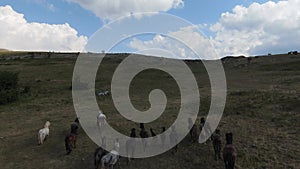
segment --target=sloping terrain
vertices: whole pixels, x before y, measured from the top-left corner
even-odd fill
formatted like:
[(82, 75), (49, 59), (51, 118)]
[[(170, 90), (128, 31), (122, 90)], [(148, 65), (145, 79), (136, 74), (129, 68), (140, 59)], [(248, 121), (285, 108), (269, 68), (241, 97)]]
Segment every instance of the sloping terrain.
[[(286, 169), (291, 168), (296, 169), (300, 168), (300, 103), (300, 55), (274, 55), (270, 56), (253, 57), (250, 61), (246, 58), (226, 58), (223, 62), (226, 74), (228, 91), (227, 100), (225, 111), (219, 127), (221, 131), (223, 144), (225, 132), (232, 131), (234, 135), (234, 143), (237, 149), (237, 168), (245, 169), (259, 168)], [(69, 156), (65, 156), (64, 137), (69, 130), (70, 125), (76, 116), (72, 102), (72, 94), (70, 88), (75, 58), (42, 58), (38, 59), (6, 59), (0, 60), (0, 71), (6, 71), (19, 72), (19, 83), (20, 92), (19, 101), (5, 105), (0, 105), (0, 165), (2, 169), (24, 168), (59, 169), (67, 168), (74, 169), (93, 168), (93, 154), (97, 145), (92, 142), (82, 129), (79, 129), (78, 146)], [(174, 154), (170, 151), (158, 156), (145, 159), (136, 159), (127, 166), (124, 158), (116, 168), (147, 168), (151, 169), (164, 168), (178, 169), (214, 168), (219, 169), (224, 168), (223, 162), (214, 160), (212, 146), (210, 141), (206, 144), (191, 144), (188, 137), (180, 143), (178, 152)], [(132, 102), (137, 109), (144, 110), (149, 109), (148, 96), (149, 92), (155, 88), (161, 88), (168, 97), (168, 104), (164, 113), (158, 120), (146, 125), (147, 130), (151, 127), (158, 133), (162, 125), (167, 127), (171, 125), (178, 113), (180, 96), (178, 88), (175, 82), (168, 74), (155, 70), (141, 72), (132, 82), (130, 90)], [(201, 103), (199, 118), (206, 115), (210, 104), (210, 86), (207, 74), (201, 62), (191, 62), (187, 63), (194, 73), (197, 80), (201, 97)], [(137, 124), (123, 119), (116, 110), (110, 96), (98, 97), (99, 104), (106, 114), (109, 123), (121, 132), (127, 135), (132, 127), (139, 128)], [(124, 56), (117, 56), (109, 55), (100, 66), (96, 82), (96, 90), (109, 90), (111, 77), (114, 71)], [(46, 120), (51, 120), (50, 136), (44, 145), (38, 147), (36, 135), (38, 129), (42, 127)], [(26, 88), (30, 90), (25, 93), (21, 92)]]

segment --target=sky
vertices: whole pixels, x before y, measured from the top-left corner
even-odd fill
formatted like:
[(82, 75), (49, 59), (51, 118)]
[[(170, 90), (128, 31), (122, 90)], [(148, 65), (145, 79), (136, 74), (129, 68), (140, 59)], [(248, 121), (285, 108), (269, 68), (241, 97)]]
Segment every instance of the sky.
[[(214, 49), (215, 55), (207, 55), (206, 58), (218, 58), (230, 55), (243, 55), (247, 56), (262, 55), (269, 53), (286, 53), (292, 50), (300, 50), (300, 0), (269, 1), (263, 0), (237, 0), (233, 1), (215, 0), (0, 0), (0, 48), (4, 49), (15, 50), (71, 52), (76, 51), (87, 51), (87, 46), (98, 31), (105, 28), (110, 29), (107, 25), (114, 26), (115, 32), (124, 32), (125, 24), (113, 25), (114, 21), (121, 17), (146, 12), (154, 12), (150, 15), (141, 14), (134, 18), (139, 23), (150, 18), (159, 18), (161, 14), (170, 14), (183, 19), (191, 24), (167, 31), (128, 37), (117, 46), (112, 47), (109, 52), (133, 52), (156, 48), (160, 48), (166, 51), (170, 51), (183, 58), (193, 57), (193, 52), (187, 50), (187, 46), (197, 53), (208, 53)], [(161, 23), (149, 27), (156, 30), (163, 29), (169, 21), (157, 19)], [(173, 38), (179, 38), (185, 45), (181, 44)], [(135, 27), (142, 27), (141, 23), (135, 25)]]

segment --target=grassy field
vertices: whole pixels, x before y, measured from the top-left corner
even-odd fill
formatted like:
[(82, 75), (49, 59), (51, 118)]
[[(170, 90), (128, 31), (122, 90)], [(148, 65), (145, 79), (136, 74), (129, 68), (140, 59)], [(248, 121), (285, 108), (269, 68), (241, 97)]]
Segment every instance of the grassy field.
[[(236, 163), (239, 169), (300, 169), (300, 163), (300, 94), (300, 55), (275, 55), (270, 56), (254, 57), (249, 64), (246, 58), (227, 59), (223, 64), (226, 74), (228, 88), (226, 108), (219, 127), (222, 133), (223, 139), (226, 131), (232, 131), (234, 135), (234, 141), (238, 155)], [(72, 102), (72, 96), (70, 88), (74, 64), (76, 60), (71, 58), (46, 58), (44, 59), (22, 59), (0, 60), (0, 71), (6, 71), (19, 72), (19, 87), (21, 92), (24, 88), (31, 88), (28, 94), (20, 94), (18, 101), (7, 105), (0, 105), (0, 168), (5, 169), (21, 168), (26, 169), (38, 168), (43, 169), (74, 169), (93, 168), (93, 153), (97, 145), (92, 142), (82, 129), (79, 129), (78, 146), (69, 156), (65, 156), (64, 137), (69, 130), (70, 125), (76, 116)], [(145, 126), (148, 130), (151, 126), (158, 134), (159, 126), (170, 126), (177, 116), (180, 97), (178, 88), (175, 82), (168, 74), (155, 70), (149, 70), (140, 73), (132, 82), (130, 90), (132, 102), (137, 109), (144, 110), (149, 108), (148, 97), (149, 91), (155, 88), (161, 88), (166, 94), (168, 98), (168, 103), (165, 111), (159, 119)], [(124, 158), (117, 168), (147, 168), (151, 169), (164, 168), (177, 169), (188, 168), (192, 169), (205, 168), (214, 168), (219, 169), (224, 168), (222, 161), (214, 161), (212, 144), (191, 144), (188, 137), (179, 144), (179, 153), (173, 154), (169, 151), (158, 156), (144, 159), (137, 159), (127, 166)], [(110, 96), (98, 97), (99, 104), (107, 115), (108, 122), (119, 131), (127, 135), (132, 127), (138, 128), (138, 124), (123, 119), (116, 110)], [(206, 115), (210, 102), (210, 86), (206, 71), (201, 63), (189, 62), (189, 66), (194, 73), (197, 80), (201, 97), (201, 103), (199, 118)], [(113, 72), (122, 58), (115, 56), (106, 58), (100, 67), (96, 82), (96, 90), (110, 89), (110, 82)], [(42, 127), (46, 120), (51, 120), (50, 136), (44, 145), (38, 147), (36, 135), (37, 130)]]

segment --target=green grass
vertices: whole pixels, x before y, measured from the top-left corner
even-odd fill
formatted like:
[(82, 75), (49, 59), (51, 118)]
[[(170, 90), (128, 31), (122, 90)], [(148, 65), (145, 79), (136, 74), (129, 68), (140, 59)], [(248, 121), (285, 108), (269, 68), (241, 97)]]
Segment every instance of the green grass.
[[(299, 99), (300, 57), (285, 55), (262, 57), (254, 58), (249, 65), (245, 59), (238, 62), (233, 60), (224, 64), (227, 79), (228, 91), (226, 106), (224, 115), (219, 126), (223, 137), (226, 131), (232, 131), (234, 135), (234, 143), (237, 149), (237, 168), (271, 168), (275, 169), (290, 168), (299, 169), (300, 159), (300, 153), (299, 149), (300, 143), (300, 112)], [(64, 134), (69, 131), (70, 124), (76, 116), (72, 103), (72, 96), (70, 88), (75, 59), (60, 58), (50, 59), (28, 59), (0, 60), (0, 71), (10, 71), (19, 73), (19, 88), (30, 87), (30, 95), (21, 95), (17, 102), (0, 106), (0, 165), (2, 169), (23, 168), (53, 168), (57, 169), (68, 168), (76, 169), (93, 168), (93, 153), (96, 146), (80, 128), (78, 140), (78, 148), (74, 150), (70, 156), (65, 156), (64, 141)], [(177, 116), (179, 107), (180, 97), (177, 85), (169, 75), (157, 70), (148, 70), (140, 73), (133, 80), (130, 89), (130, 96), (135, 107), (141, 110), (149, 109), (148, 95), (151, 90), (159, 88), (165, 92), (168, 98), (168, 103), (165, 111), (159, 119), (146, 125), (148, 129), (152, 126), (157, 132), (160, 126), (170, 126)], [(169, 151), (158, 156), (144, 159), (136, 159), (128, 167), (122, 158), (120, 168), (172, 168), (176, 169), (189, 168), (214, 168), (219, 169), (224, 168), (222, 161), (214, 162), (211, 141), (207, 145), (199, 144), (190, 144), (188, 137), (179, 144), (179, 153), (174, 155)], [(138, 128), (138, 124), (125, 120), (116, 110), (110, 96), (98, 97), (98, 103), (107, 114), (108, 122), (119, 131), (127, 135), (132, 127)], [(188, 63), (194, 73), (197, 80), (201, 96), (201, 104), (199, 118), (207, 114), (210, 103), (210, 85), (206, 71), (201, 63)], [(96, 90), (110, 89), (110, 83), (114, 71), (122, 59), (117, 56), (111, 56), (101, 64), (96, 81)], [(37, 146), (36, 133), (43, 125), (46, 120), (51, 120), (50, 137), (43, 146)]]

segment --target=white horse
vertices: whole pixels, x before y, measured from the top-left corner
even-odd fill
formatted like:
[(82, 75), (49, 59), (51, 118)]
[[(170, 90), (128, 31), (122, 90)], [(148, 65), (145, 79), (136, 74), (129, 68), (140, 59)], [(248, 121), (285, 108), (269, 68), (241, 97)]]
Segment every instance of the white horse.
[(105, 114), (101, 111), (99, 111), (99, 113), (97, 117), (97, 127), (98, 125), (101, 129), (102, 126), (104, 126), (106, 119), (106, 118)]
[(38, 144), (43, 144), (46, 139), (46, 137), (50, 136), (49, 135), (49, 132), (50, 122), (48, 121), (47, 120), (44, 126), (44, 128), (40, 129), (38, 132)]
[(112, 150), (110, 153), (102, 157), (101, 161), (102, 167), (102, 169), (110, 168), (113, 169), (113, 166), (118, 162), (119, 158), (119, 154), (116, 150)]

